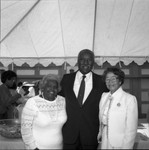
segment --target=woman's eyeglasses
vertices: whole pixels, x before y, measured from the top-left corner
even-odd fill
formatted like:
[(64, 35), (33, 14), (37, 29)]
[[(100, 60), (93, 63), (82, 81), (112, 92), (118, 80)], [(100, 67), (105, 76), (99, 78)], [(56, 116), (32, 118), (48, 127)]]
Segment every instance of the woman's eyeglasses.
[(118, 78), (119, 77), (114, 76), (110, 78), (106, 78), (105, 81), (107, 83), (112, 82), (116, 82)]

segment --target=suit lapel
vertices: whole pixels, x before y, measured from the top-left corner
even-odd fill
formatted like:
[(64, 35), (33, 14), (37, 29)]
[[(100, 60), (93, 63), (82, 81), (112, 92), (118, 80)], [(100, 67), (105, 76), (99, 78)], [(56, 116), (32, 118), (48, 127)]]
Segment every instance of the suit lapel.
[(73, 89), (76, 75), (76, 72), (74, 73), (70, 76), (68, 89), (68, 93), (71, 98), (70, 99), (71, 102), (73, 103), (77, 103), (77, 105), (79, 105), (78, 101)]

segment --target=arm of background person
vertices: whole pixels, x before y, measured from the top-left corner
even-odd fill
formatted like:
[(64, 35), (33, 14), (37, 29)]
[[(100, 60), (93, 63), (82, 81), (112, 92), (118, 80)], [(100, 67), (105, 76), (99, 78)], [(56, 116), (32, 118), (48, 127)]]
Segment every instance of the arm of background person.
[(9, 90), (10, 89), (5, 88), (1, 88), (0, 91), (0, 96), (1, 106), (6, 107), (10, 105), (16, 101), (20, 98), (21, 98), (21, 94), (17, 93), (16, 94), (12, 96)]

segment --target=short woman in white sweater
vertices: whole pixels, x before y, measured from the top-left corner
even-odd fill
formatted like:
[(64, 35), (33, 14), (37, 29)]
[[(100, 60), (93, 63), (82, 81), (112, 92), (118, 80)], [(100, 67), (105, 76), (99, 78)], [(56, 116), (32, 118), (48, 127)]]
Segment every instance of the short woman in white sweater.
[(26, 103), (23, 109), (21, 123), (21, 129), (22, 137), (26, 147), (26, 149), (37, 149), (35, 150), (42, 149), (62, 149), (63, 145), (62, 144), (63, 139), (62, 136), (62, 127), (66, 121), (67, 119), (66, 111), (65, 106), (65, 99), (62, 97), (57, 95), (57, 94), (59, 90), (59, 80), (57, 76), (53, 75), (48, 75), (44, 76), (40, 83), (40, 94), (36, 96), (29, 99)]

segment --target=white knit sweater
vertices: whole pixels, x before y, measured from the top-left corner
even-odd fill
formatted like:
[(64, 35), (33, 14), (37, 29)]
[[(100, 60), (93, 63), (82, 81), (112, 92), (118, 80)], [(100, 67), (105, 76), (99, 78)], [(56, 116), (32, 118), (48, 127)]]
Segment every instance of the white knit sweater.
[(63, 97), (59, 96), (53, 101), (49, 101), (37, 96), (34, 97), (30, 98), (26, 103), (23, 109), (21, 123), (21, 129), (22, 137), (26, 147), (26, 149), (34, 149), (37, 147), (40, 149), (62, 149), (62, 127), (64, 123), (65, 123), (67, 119), (65, 105), (65, 100)]

